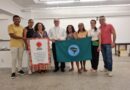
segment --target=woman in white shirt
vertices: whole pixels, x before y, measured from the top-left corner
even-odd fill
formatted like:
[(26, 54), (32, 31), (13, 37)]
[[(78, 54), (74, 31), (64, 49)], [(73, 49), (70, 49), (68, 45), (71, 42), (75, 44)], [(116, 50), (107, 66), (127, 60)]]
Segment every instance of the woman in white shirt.
[(100, 32), (99, 30), (96, 26), (96, 20), (91, 20), (90, 23), (91, 26), (91, 30), (89, 32), (89, 36), (93, 37), (92, 38), (92, 56), (91, 65), (92, 69), (91, 70), (92, 72), (96, 72), (98, 68), (99, 58), (99, 51), (100, 43), (99, 45), (100, 41), (100, 37), (99, 39), (100, 34), (99, 36)]

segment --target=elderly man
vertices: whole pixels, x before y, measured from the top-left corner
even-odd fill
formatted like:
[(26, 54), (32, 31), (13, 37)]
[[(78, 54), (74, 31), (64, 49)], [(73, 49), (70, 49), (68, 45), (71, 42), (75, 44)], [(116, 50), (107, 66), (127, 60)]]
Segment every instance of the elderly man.
[(60, 69), (59, 68), (61, 68), (61, 71), (64, 72), (65, 70), (65, 63), (63, 62), (61, 62), (61, 66), (59, 67), (59, 62), (57, 60), (56, 56), (56, 52), (55, 41), (61, 40), (65, 40), (66, 36), (66, 33), (64, 29), (60, 27), (60, 20), (58, 19), (54, 19), (54, 27), (49, 30), (49, 37), (52, 41), (52, 50), (53, 54), (54, 62), (55, 67), (54, 72), (56, 72)]

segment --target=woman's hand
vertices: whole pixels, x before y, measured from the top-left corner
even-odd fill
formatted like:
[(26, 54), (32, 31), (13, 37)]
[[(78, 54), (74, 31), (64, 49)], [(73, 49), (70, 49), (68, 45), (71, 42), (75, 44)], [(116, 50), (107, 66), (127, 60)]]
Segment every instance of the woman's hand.
[(100, 45), (97, 49), (98, 53), (99, 52), (101, 51), (101, 47)]

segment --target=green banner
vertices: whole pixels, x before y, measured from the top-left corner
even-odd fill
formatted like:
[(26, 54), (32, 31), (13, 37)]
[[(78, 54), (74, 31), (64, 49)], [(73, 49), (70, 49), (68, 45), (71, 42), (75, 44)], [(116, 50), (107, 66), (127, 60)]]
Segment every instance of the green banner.
[(91, 60), (92, 56), (91, 51), (91, 38), (89, 37), (86, 38), (74, 40), (57, 41), (56, 42), (56, 54), (58, 62), (67, 62), (76, 61)]

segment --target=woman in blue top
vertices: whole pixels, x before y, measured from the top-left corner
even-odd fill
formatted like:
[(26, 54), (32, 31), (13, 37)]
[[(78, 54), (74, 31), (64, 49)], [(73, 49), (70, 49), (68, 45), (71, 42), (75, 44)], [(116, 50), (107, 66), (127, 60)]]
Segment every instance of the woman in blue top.
[[(66, 33), (67, 35), (66, 40), (68, 40), (77, 39), (77, 35), (73, 26), (74, 25), (68, 25), (66, 29)], [(74, 71), (74, 62), (71, 62), (71, 69), (68, 71)], [(82, 73), (81, 72), (79, 68), (79, 62), (76, 62), (77, 67), (78, 69), (78, 73)]]
[[(35, 25), (34, 29), (35, 31), (34, 35), (33, 33), (33, 38), (48, 38), (47, 31), (46, 33), (45, 28), (43, 24), (39, 22)], [(47, 72), (49, 67), (49, 64), (39, 64), (35, 65), (33, 68), (32, 66), (33, 71), (38, 71), (39, 73), (43, 72)]]
[(47, 32), (45, 31), (45, 27), (42, 23), (38, 22), (35, 26), (34, 28), (35, 32), (33, 35), (33, 38), (48, 38)]

